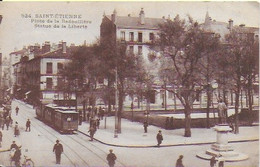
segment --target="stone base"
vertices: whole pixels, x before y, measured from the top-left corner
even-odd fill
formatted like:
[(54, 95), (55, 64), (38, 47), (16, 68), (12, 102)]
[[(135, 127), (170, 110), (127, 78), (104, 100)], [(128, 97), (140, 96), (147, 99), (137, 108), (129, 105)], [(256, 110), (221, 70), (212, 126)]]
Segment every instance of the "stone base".
[(240, 153), (234, 151), (220, 152), (212, 150), (207, 150), (206, 152), (202, 152), (197, 154), (197, 157), (207, 160), (209, 160), (213, 157), (211, 156), (217, 156), (221, 155), (221, 159), (222, 158), (226, 161), (228, 162), (239, 161), (245, 160), (249, 158), (246, 154)]
[(227, 144), (218, 144), (216, 143), (211, 145), (211, 149), (217, 151), (233, 151), (233, 150), (232, 146), (231, 146)]

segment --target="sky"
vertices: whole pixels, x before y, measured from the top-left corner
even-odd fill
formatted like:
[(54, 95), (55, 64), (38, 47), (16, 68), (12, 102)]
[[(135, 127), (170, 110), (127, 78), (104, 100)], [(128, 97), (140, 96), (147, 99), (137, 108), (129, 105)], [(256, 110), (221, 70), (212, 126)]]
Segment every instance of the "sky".
[[(168, 17), (170, 15), (172, 18), (179, 14), (181, 18), (186, 18), (188, 14), (200, 23), (204, 22), (205, 17), (207, 10), (211, 19), (218, 21), (226, 22), (230, 19), (234, 19), (234, 25), (244, 24), (247, 26), (259, 27), (259, 21), (260, 11), (258, 2), (176, 2), (172, 1), (160, 2), (148, 2), (142, 1), (144, 2), (0, 2), (0, 15), (3, 15), (2, 23), (0, 25), (0, 53), (3, 53), (3, 56), (8, 56), (16, 47), (19, 51), (24, 46), (32, 45), (36, 43), (42, 44), (46, 41), (50, 41), (50, 43), (57, 43), (62, 40), (67, 42), (68, 46), (72, 43), (78, 45), (82, 45), (86, 39), (86, 43), (94, 43), (100, 34), (100, 25), (104, 14), (109, 15), (116, 9), (118, 16), (127, 16), (129, 13), (132, 16), (138, 16), (141, 8), (144, 8), (145, 17), (156, 18)], [(50, 24), (45, 22), (49, 19), (48, 18), (36, 18), (36, 15), (43, 16), (43, 14), (63, 15), (79, 15), (80, 18), (76, 19), (65, 19), (68, 20), (77, 21), (77, 20), (89, 22), (85, 24), (88, 28), (68, 28), (71, 23), (65, 23), (66, 28), (54, 28), (54, 23), (51, 23), (51, 28), (43, 28), (35, 27), (35, 24), (48, 25)], [(62, 19), (60, 17), (51, 18), (50, 20), (54, 22), (54, 19), (58, 20), (60, 27)], [(26, 15), (31, 15), (31, 18), (25, 18)], [(42, 21), (46, 23), (38, 23)]]

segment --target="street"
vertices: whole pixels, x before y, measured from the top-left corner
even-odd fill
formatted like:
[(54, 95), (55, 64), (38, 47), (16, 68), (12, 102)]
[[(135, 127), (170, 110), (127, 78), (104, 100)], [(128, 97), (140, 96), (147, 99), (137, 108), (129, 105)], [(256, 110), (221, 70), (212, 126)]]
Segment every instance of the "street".
[[(12, 104), (12, 116), (13, 120), (18, 122), (20, 130), (20, 136), (14, 138), (13, 127), (8, 130), (3, 130), (3, 141), (1, 150), (5, 150), (9, 148), (13, 140), (19, 145), (22, 145), (22, 159), (24, 154), (29, 156), (34, 162), (35, 166), (108, 166), (106, 158), (109, 149), (113, 149), (117, 157), (116, 166), (135, 167), (144, 166), (149, 167), (166, 166), (164, 167), (174, 166), (179, 155), (184, 155), (183, 164), (184, 162), (185, 167), (194, 167), (209, 166), (209, 161), (198, 158), (197, 159), (196, 154), (201, 151), (206, 150), (211, 146), (208, 144), (202, 145), (182, 146), (162, 147), (158, 148), (154, 147), (146, 148), (138, 148), (116, 147), (109, 146), (95, 141), (91, 142), (88, 137), (80, 133), (74, 134), (61, 134), (39, 120), (37, 119), (33, 107), (15, 100)], [(258, 151), (259, 141), (253, 141), (251, 142), (239, 142), (231, 144), (235, 150), (242, 151), (250, 157), (248, 160), (236, 162), (226, 162), (224, 166), (245, 167), (254, 167), (258, 166), (258, 159), (259, 153)], [(52, 151), (54, 143), (58, 138), (64, 149), (64, 152), (61, 157), (61, 165), (56, 165), (55, 160), (55, 155)], [(0, 164), (7, 166), (10, 164), (9, 152), (0, 152)], [(26, 132), (25, 127), (26, 121), (29, 117), (31, 121), (31, 132)], [(17, 106), (20, 108), (18, 116), (15, 115), (15, 108)], [(88, 130), (88, 125), (84, 124), (80, 126), (84, 126)]]

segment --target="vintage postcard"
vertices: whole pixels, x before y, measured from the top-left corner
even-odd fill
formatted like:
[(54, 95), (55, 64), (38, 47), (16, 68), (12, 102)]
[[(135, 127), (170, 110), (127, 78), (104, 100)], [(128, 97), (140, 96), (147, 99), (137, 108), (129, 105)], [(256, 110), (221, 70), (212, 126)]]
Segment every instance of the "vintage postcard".
[(260, 13), (258, 1), (230, 2), (196, 1), (192, 2), (162, 1), (132, 1), (46, 2), (17, 2), (0, 2), (0, 166), (8, 166), (45, 167), (50, 166), (73, 167), (185, 167), (255, 167), (259, 166), (259, 19)]

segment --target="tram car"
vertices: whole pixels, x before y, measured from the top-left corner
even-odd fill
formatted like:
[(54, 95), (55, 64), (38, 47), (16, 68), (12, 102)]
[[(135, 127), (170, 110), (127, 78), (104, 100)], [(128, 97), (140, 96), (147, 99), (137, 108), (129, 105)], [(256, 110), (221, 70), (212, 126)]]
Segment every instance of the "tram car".
[(70, 133), (77, 130), (78, 128), (78, 112), (77, 112), (71, 108), (66, 107), (58, 106), (54, 104), (49, 104), (44, 106), (40, 109), (36, 109), (36, 113), (37, 117), (60, 132), (63, 133)]

